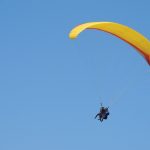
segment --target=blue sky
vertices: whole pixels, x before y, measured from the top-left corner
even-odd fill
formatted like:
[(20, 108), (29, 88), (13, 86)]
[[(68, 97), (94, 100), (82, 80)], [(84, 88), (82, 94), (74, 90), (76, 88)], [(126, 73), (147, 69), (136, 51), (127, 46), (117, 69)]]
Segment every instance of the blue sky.
[[(86, 150), (103, 149), (115, 150), (119, 149), (124, 150), (134, 150), (149, 149), (150, 145), (149, 141), (150, 135), (149, 127), (150, 125), (149, 109), (150, 101), (150, 69), (145, 60), (130, 46), (121, 40), (102, 32), (94, 31), (85, 31), (75, 40), (70, 40), (67, 35), (73, 27), (84, 22), (97, 21), (111, 21), (121, 23), (135, 29), (150, 39), (150, 34), (149, 29), (150, 25), (149, 16), (149, 10), (150, 2), (147, 0), (139, 0), (125, 1), (115, 0), (103, 1), (95, 0), (91, 1), (87, 0), (78, 0), (74, 1), (66, 0), (61, 1), (55, 0), (4, 0), (0, 0), (0, 18), (1, 22), (0, 27), (0, 127), (0, 150), (66, 150)], [(102, 123), (98, 122), (94, 117), (99, 109), (100, 102), (107, 106), (110, 105), (110, 116), (108, 120)]]

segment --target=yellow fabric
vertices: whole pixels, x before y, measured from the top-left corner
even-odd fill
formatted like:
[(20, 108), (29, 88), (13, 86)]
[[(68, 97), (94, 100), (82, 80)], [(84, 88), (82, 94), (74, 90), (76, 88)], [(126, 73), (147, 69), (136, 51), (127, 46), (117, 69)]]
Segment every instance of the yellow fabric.
[(144, 56), (149, 64), (150, 64), (150, 41), (145, 37), (136, 31), (128, 27), (117, 23), (111, 22), (91, 22), (83, 24), (77, 26), (70, 32), (69, 36), (71, 39), (75, 39), (83, 30), (88, 29), (95, 29), (107, 32), (116, 36), (123, 40), (131, 45)]

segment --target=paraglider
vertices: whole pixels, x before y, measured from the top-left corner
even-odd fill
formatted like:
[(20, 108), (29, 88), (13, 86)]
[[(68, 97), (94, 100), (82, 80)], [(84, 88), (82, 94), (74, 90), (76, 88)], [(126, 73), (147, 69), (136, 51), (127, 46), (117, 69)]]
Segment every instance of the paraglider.
[(100, 112), (95, 116), (95, 120), (98, 116), (99, 118), (97, 119), (101, 121), (101, 122), (105, 119), (107, 119), (109, 114), (110, 114), (108, 108), (110, 107), (103, 107), (101, 103)]
[(85, 23), (75, 27), (70, 33), (69, 36), (71, 39), (75, 39), (80, 33), (86, 29), (95, 29), (103, 31), (111, 34), (121, 39), (135, 48), (145, 59), (148, 63), (150, 66), (150, 41), (145, 37), (138, 32), (128, 27), (121, 24), (116, 23), (112, 22), (88, 22), (90, 23)]
[[(106, 32), (119, 38), (127, 43), (137, 50), (145, 59), (150, 66), (150, 42), (148, 39), (138, 32), (124, 25), (113, 22), (88, 22), (90, 23), (86, 23), (79, 25), (72, 29), (69, 35), (69, 36), (71, 39), (75, 39), (81, 32), (87, 29), (94, 29)], [(109, 114), (108, 107), (105, 107), (101, 106), (99, 113), (95, 116), (95, 120), (98, 116), (98, 121), (99, 119), (102, 123), (103, 120), (108, 118)]]

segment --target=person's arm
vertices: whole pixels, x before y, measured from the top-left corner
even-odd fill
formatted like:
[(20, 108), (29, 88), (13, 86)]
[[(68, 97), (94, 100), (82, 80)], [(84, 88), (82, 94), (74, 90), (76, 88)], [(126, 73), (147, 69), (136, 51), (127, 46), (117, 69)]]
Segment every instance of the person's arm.
[(98, 115), (99, 117), (99, 113), (95, 116), (95, 120), (97, 117)]

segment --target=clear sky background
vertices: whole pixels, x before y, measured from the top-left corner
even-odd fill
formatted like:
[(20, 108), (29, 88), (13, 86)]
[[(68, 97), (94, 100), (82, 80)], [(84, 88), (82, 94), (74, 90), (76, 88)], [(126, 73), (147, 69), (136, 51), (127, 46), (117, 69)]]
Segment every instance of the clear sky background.
[[(95, 150), (99, 149), (112, 150), (138, 150), (150, 148), (150, 112), (149, 108), (150, 102), (150, 68), (144, 59), (129, 45), (117, 38), (106, 33), (90, 30), (85, 31), (75, 40), (69, 40), (68, 34), (72, 28), (81, 23), (95, 21), (111, 21), (121, 23), (130, 27), (138, 31), (150, 39), (150, 22), (149, 18), (150, 10), (150, 0), (75, 0), (77, 1), (65, 0), (2, 0), (0, 2), (0, 108), (0, 150)], [(100, 102), (107, 106), (110, 105), (110, 115), (108, 120), (101, 123), (93, 118), (99, 110)]]

